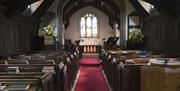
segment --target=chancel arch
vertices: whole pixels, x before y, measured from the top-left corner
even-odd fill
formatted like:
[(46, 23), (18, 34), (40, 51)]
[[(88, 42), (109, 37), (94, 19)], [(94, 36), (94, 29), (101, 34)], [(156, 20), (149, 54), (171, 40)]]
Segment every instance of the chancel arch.
[[(102, 44), (102, 40), (103, 38), (107, 38), (114, 35), (115, 33), (115, 32), (109, 24), (109, 20), (108, 16), (105, 15), (107, 14), (105, 14), (100, 10), (94, 7), (88, 6), (86, 7), (85, 7), (79, 10), (72, 15), (69, 20), (70, 22), (69, 26), (66, 28), (65, 33), (65, 39), (71, 39), (72, 41), (81, 40), (80, 45), (97, 45)], [(81, 30), (80, 24), (82, 16), (87, 15), (87, 14), (91, 14), (92, 16), (90, 17), (95, 16), (97, 19), (97, 35), (93, 37), (93, 36), (91, 37), (86, 35), (86, 37), (81, 37), (80, 29)]]
[[(61, 0), (58, 5), (57, 10), (58, 11), (57, 15), (57, 19), (58, 31), (60, 31), (61, 33), (62, 27), (60, 27), (64, 24), (66, 31), (70, 23), (70, 17), (79, 10), (85, 7), (90, 6), (98, 9), (106, 14), (106, 15), (109, 19), (109, 21), (111, 21), (111, 19), (116, 19), (119, 27), (120, 32), (122, 32), (120, 37), (121, 41), (121, 47), (124, 47), (125, 45), (125, 40), (124, 42), (125, 37), (126, 25), (126, 20), (125, 22), (126, 16), (125, 18), (126, 9), (124, 0), (114, 0), (110, 1), (102, 0), (89, 0), (91, 1), (89, 4), (89, 1), (86, 2), (86, 0), (79, 1), (73, 0)], [(114, 24), (110, 24), (113, 29)], [(109, 22), (109, 23), (113, 23), (113, 22)], [(78, 21), (77, 23), (79, 23)]]

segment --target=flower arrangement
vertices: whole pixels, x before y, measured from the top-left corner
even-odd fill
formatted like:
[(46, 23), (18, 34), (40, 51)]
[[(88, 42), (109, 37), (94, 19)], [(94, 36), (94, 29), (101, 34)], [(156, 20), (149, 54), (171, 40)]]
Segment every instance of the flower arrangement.
[(130, 31), (132, 32), (129, 32), (129, 34), (127, 42), (127, 49), (140, 49), (144, 46), (143, 42), (144, 44), (144, 36), (141, 29), (137, 28), (135, 28)]
[(40, 36), (54, 36), (55, 34), (54, 30), (55, 30), (54, 26), (53, 26), (49, 24), (50, 25), (48, 25), (41, 30), (40, 32)]
[(137, 28), (133, 29), (130, 33), (129, 31), (129, 36), (128, 40), (133, 41), (134, 41), (138, 42), (143, 41), (144, 36), (141, 29)]

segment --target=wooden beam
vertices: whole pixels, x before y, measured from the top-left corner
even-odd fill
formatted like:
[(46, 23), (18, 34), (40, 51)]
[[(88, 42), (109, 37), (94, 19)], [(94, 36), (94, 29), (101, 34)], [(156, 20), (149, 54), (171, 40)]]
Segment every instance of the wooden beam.
[(38, 0), (12, 0), (9, 2), (10, 1), (3, 2), (3, 6), (7, 7), (7, 9), (4, 13), (7, 17), (11, 17), (9, 16), (16, 10), (18, 10), (22, 12), (25, 10), (23, 9), (26, 9), (28, 5), (29, 5), (35, 2), (40, 1)]
[(154, 5), (154, 6), (159, 12), (162, 11), (163, 11), (162, 5), (162, 1), (158, 0), (151, 0), (151, 2), (148, 2), (153, 5)]
[(40, 18), (47, 10), (52, 4), (55, 0), (45, 0), (38, 8), (32, 15), (33, 16), (37, 18)]
[(129, 1), (138, 12), (140, 16), (145, 17), (149, 16), (149, 14), (138, 1), (139, 0), (129, 0)]
[(39, 0), (22, 0), (24, 1), (20, 1), (18, 4), (18, 6), (21, 6), (17, 9), (21, 12), (23, 12), (28, 6), (29, 5), (30, 5), (36, 2), (41, 1)]

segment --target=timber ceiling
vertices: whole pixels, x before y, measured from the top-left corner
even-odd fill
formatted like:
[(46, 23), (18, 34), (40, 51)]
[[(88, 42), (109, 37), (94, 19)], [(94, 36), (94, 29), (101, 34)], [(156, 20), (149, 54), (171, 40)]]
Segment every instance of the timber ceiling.
[(167, 11), (172, 13), (176, 13), (180, 11), (180, 0), (143, 0), (147, 2), (148, 2), (153, 5), (155, 6), (155, 8), (161, 12), (162, 11)]
[(69, 0), (69, 1), (65, 6), (63, 11), (64, 17), (65, 26), (67, 26), (69, 23), (69, 18), (77, 11), (82, 8), (87, 6), (91, 6), (96, 8), (102, 11), (102, 13), (103, 11), (105, 15), (109, 17), (110, 22), (109, 22), (112, 26), (112, 22), (119, 22), (120, 10), (118, 6), (118, 4), (116, 4), (115, 0)]
[(113, 0), (71, 0), (65, 5), (64, 10), (64, 15), (67, 17), (73, 16), (71, 15), (73, 14), (78, 10), (84, 7), (88, 6), (92, 6), (98, 9), (99, 9), (104, 12), (107, 16), (111, 17), (115, 17), (117, 13), (118, 15), (120, 12), (119, 7), (114, 4)]
[[(68, 22), (69, 21), (68, 19), (78, 10), (82, 8), (87, 6), (91, 6), (96, 8), (100, 10), (106, 14), (109, 17), (110, 21), (110, 22), (115, 20), (118, 22), (119, 20), (121, 9), (120, 9), (122, 4), (120, 2), (124, 0), (68, 0), (68, 1), (64, 6), (63, 14), (64, 16), (64, 21)], [(5, 8), (4, 13), (8, 18), (13, 12), (17, 10), (21, 12), (23, 12), (26, 8), (29, 5), (35, 2), (40, 1), (38, 0), (0, 0), (0, 6), (2, 6)], [(167, 11), (173, 14), (175, 14), (180, 11), (180, 0), (143, 0), (147, 2), (148, 2), (153, 5), (154, 5), (156, 9), (160, 12), (165, 11)], [(54, 1), (55, 0), (44, 0), (44, 2), (42, 4), (33, 15), (35, 17), (40, 18), (46, 11)], [(138, 0), (129, 0), (130, 2), (139, 13), (141, 16), (145, 17), (149, 16), (148, 14), (138, 2)], [(62, 1), (64, 0), (59, 0)]]
[[(29, 5), (35, 2), (40, 1), (38, 0), (0, 0), (0, 6), (4, 7), (5, 9), (4, 14), (8, 17), (12, 16), (11, 15), (14, 11), (18, 11), (23, 12), (27, 7)], [(40, 18), (46, 11), (53, 2), (55, 0), (44, 0), (43, 2), (34, 13), (33, 16), (37, 17), (35, 18)]]

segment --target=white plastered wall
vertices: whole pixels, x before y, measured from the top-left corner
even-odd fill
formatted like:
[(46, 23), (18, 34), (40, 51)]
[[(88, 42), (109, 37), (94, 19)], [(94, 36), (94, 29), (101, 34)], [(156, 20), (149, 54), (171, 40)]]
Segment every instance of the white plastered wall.
[[(71, 17), (69, 22), (70, 22), (69, 26), (68, 27), (65, 31), (65, 39), (71, 39), (72, 41), (73, 42), (77, 40), (83, 39), (81, 40), (84, 40), (80, 42), (80, 45), (101, 45), (102, 43), (102, 38), (106, 38), (106, 39), (111, 36), (114, 36), (115, 35), (115, 31), (111, 28), (109, 24), (109, 20), (107, 16), (101, 11), (93, 7), (89, 6), (85, 7), (79, 10), (74, 14)], [(81, 38), (80, 35), (80, 29), (79, 25), (80, 23), (80, 19), (83, 14), (87, 14), (85, 13), (91, 13), (97, 17), (98, 19), (98, 27), (99, 25), (98, 29), (99, 35), (97, 38)]]

